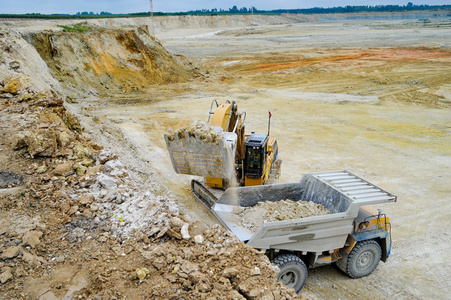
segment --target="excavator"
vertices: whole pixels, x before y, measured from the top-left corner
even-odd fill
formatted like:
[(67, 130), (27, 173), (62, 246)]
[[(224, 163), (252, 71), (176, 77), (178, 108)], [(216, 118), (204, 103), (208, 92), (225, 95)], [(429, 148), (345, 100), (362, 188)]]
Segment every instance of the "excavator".
[(239, 112), (236, 102), (228, 100), (220, 104), (214, 99), (211, 104), (207, 123), (220, 138), (211, 138), (215, 134), (206, 135), (185, 131), (174, 136), (166, 134), (164, 136), (173, 167), (176, 173), (200, 176), (204, 177), (204, 181), (193, 180), (191, 184), (195, 197), (211, 208), (217, 198), (218, 191), (223, 191), (230, 187), (262, 185), (275, 182), (280, 175), (281, 160), (278, 154), (278, 145), (275, 139), (269, 137), (269, 124), (268, 128), (268, 134), (257, 133), (253, 132), (249, 135), (245, 135), (245, 126), (246, 112)]

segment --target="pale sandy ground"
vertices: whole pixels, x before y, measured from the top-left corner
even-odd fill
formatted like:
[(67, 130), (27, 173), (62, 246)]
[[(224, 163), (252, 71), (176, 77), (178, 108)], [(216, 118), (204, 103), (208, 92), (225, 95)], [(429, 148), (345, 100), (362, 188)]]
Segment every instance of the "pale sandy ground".
[[(431, 106), (401, 102), (378, 102), (378, 94), (369, 91), (363, 96), (349, 96), (349, 102), (335, 103), (347, 98), (346, 94), (321, 94), (322, 88), (318, 86), (303, 95), (311, 82), (289, 82), (272, 86), (246, 79), (245, 74), (228, 73), (230, 77), (243, 76), (222, 82), (214, 79), (178, 86), (175, 91), (170, 87), (153, 87), (149, 93), (149, 99), (140, 99), (139, 104), (127, 105), (123, 102), (110, 102), (100, 101), (90, 108), (90, 113), (115, 122), (128, 139), (138, 147), (141, 156), (156, 168), (161, 177), (179, 197), (187, 215), (212, 223), (207, 212), (190, 198), (189, 177), (173, 173), (162, 136), (167, 129), (180, 127), (198, 119), (206, 120), (211, 101), (237, 100), (240, 110), (247, 111), (247, 131), (267, 132), (268, 108), (273, 113), (271, 134), (277, 138), (283, 160), (281, 182), (299, 181), (302, 173), (346, 169), (397, 195), (399, 202), (380, 206), (392, 219), (393, 250), (389, 261), (381, 264), (372, 275), (358, 280), (350, 279), (333, 266), (311, 270), (304, 292), (321, 299), (449, 299), (451, 269), (447, 260), (450, 252), (450, 239), (449, 234), (451, 199), (451, 113), (450, 106)], [(182, 54), (193, 60), (196, 64), (213, 66), (218, 61), (223, 61), (223, 67), (229, 64), (238, 64), (245, 60), (244, 56), (286, 50), (306, 49), (306, 54), (333, 48), (410, 47), (428, 46), (449, 49), (451, 34), (449, 27), (443, 28), (424, 27), (396, 22), (306, 23), (286, 25), (244, 27), (231, 31), (227, 28), (170, 30), (157, 33), (157, 38), (175, 54)], [(450, 101), (450, 85), (442, 85), (439, 90)], [(449, 72), (449, 60), (443, 66), (445, 72)]]
[[(178, 128), (198, 119), (206, 120), (211, 101), (236, 100), (240, 109), (247, 112), (246, 131), (267, 132), (268, 110), (272, 112), (271, 135), (277, 138), (283, 159), (281, 182), (298, 181), (303, 173), (346, 169), (398, 196), (398, 202), (380, 206), (391, 217), (393, 245), (392, 253), (388, 263), (381, 263), (374, 273), (364, 278), (352, 280), (336, 268), (329, 266), (311, 270), (304, 292), (319, 299), (449, 299), (451, 269), (448, 262), (451, 244), (449, 234), (451, 199), (451, 107), (445, 104), (451, 102), (451, 81), (432, 86), (425, 84), (415, 95), (427, 92), (434, 95), (441, 95), (443, 106), (409, 102), (410, 89), (399, 102), (396, 95), (383, 101), (394, 90), (405, 88), (407, 82), (422, 82), (431, 77), (448, 78), (451, 73), (449, 50), (451, 46), (450, 20), (437, 22), (435, 27), (418, 20), (398, 21), (370, 21), (312, 22), (283, 25), (248, 26), (244, 25), (186, 28), (156, 26), (155, 35), (172, 53), (185, 55), (196, 65), (210, 73), (204, 80), (183, 84), (151, 87), (148, 97), (124, 95), (121, 100), (99, 99), (80, 103), (71, 107), (85, 115), (84, 120), (93, 137), (120, 153), (125, 163), (153, 179), (156, 175), (179, 198), (181, 209), (190, 218), (212, 223), (216, 222), (203, 207), (194, 201), (190, 193), (189, 176), (174, 174), (162, 136), (170, 128)], [(437, 58), (424, 58), (426, 65), (387, 65), (385, 75), (379, 70), (360, 69), (367, 64), (377, 66), (382, 63), (378, 60), (356, 60), (359, 66), (343, 64), (325, 66), (284, 69), (264, 73), (240, 71), (248, 64), (266, 59), (268, 64), (282, 57), (297, 55), (301, 58), (323, 58), (340, 50), (388, 47), (432, 47), (448, 51), (448, 55)], [(354, 82), (350, 74), (382, 83), (377, 89), (367, 81)], [(101, 126), (92, 126), (93, 117), (99, 118), (110, 132), (107, 136)], [(386, 78), (399, 74), (409, 79), (390, 80)]]

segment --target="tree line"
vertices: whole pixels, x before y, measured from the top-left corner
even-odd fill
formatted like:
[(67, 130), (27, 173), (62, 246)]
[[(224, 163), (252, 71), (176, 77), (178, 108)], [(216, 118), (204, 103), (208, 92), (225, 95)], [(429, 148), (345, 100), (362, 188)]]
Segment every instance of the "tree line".
[[(287, 9), (265, 10), (259, 10), (253, 6), (249, 8), (245, 7), (239, 8), (235, 5), (231, 8), (227, 9), (216, 9), (218, 8), (196, 10), (185, 12), (170, 13), (158, 12), (154, 12), (154, 15), (159, 16), (184, 15), (220, 15), (243, 14), (280, 14), (284, 13), (299, 14), (322, 14), (345, 13), (372, 12), (397, 12), (429, 10), (444, 10), (449, 11), (451, 16), (451, 5), (415, 5), (410, 2), (406, 5), (385, 5), (367, 6), (369, 5), (337, 7), (328, 8), (318, 7), (303, 9)], [(54, 19), (78, 18), (82, 19), (93, 18), (147, 17), (151, 12), (142, 12), (123, 14), (114, 14), (104, 11), (97, 13), (84, 11), (73, 14), (42, 14), (38, 13), (20, 14), (0, 14), (0, 18), (31, 18)]]
[(351, 6), (339, 7), (327, 8), (317, 7), (306, 9), (284, 9), (273, 10), (272, 12), (278, 13), (309, 14), (319, 14), (342, 13), (372, 12), (399, 12), (412, 11), (431, 10), (446, 9), (451, 11), (451, 5), (415, 5), (411, 2), (404, 6), (400, 5), (382, 5), (370, 6), (366, 5), (358, 6)]

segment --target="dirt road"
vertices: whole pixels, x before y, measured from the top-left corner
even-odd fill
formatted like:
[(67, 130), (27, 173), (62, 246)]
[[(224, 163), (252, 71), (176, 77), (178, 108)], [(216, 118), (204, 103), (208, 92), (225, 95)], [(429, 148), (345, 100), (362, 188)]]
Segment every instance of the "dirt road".
[[(156, 36), (175, 54), (183, 54), (209, 73), (204, 80), (162, 88), (151, 88), (148, 100), (137, 101), (132, 105), (117, 101), (103, 100), (91, 113), (112, 121), (146, 152), (146, 156), (176, 193), (187, 197), (188, 177), (173, 174), (161, 135), (170, 128), (176, 129), (196, 119), (206, 120), (211, 101), (216, 98), (219, 102), (229, 99), (237, 101), (240, 109), (247, 111), (247, 131), (267, 132), (268, 110), (272, 113), (271, 134), (277, 138), (283, 160), (281, 182), (299, 181), (302, 173), (346, 169), (363, 177), (398, 196), (398, 202), (381, 208), (390, 216), (393, 226), (393, 248), (390, 260), (365, 279), (351, 280), (333, 266), (311, 270), (304, 292), (322, 299), (405, 299), (446, 298), (450, 285), (447, 277), (451, 270), (445, 259), (451, 245), (447, 228), (450, 220), (451, 128), (450, 108), (451, 94), (451, 54), (449, 42), (451, 35), (450, 25), (424, 24), (420, 22), (356, 22), (343, 23), (305, 23), (286, 25), (249, 27), (231, 30), (214, 28), (208, 32), (204, 28), (167, 31)], [(201, 208), (189, 201), (184, 203), (188, 215), (195, 208), (194, 218), (205, 218)]]

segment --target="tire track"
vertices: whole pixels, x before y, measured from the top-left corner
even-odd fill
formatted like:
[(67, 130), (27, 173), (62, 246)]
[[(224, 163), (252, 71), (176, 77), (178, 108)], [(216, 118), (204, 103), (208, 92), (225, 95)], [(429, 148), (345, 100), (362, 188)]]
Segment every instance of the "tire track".
[[(412, 214), (398, 218), (389, 222), (397, 227), (409, 227), (413, 225), (420, 224), (429, 223), (431, 219), (429, 217), (434, 215), (434, 219), (442, 216), (451, 215), (451, 202), (445, 205), (438, 205), (431, 209), (422, 210)], [(408, 221), (417, 219), (413, 223)]]

